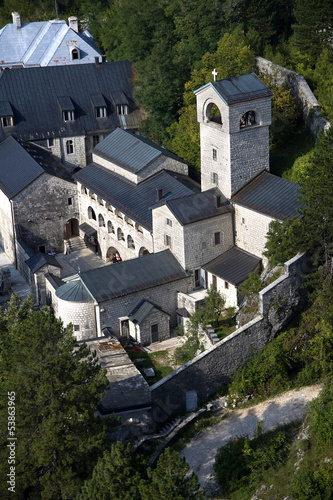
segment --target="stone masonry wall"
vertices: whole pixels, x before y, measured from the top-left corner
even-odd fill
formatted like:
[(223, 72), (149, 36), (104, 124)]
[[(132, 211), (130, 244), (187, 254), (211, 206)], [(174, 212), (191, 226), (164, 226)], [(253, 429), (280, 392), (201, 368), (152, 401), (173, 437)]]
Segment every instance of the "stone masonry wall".
[(299, 311), (303, 309), (306, 302), (305, 290), (300, 287), (304, 274), (311, 271), (312, 267), (306, 255), (298, 255), (285, 264), (285, 274), (273, 283), (260, 292), (260, 315), (217, 344), (184, 365), (166, 377), (150, 387), (153, 404), (153, 419), (159, 423), (165, 421), (172, 415), (186, 411), (186, 392), (196, 390), (199, 406), (223, 384), (228, 382), (237, 368), (251, 358), (265, 346)]
[(15, 240), (13, 232), (13, 221), (12, 214), (11, 203), (7, 196), (0, 189), (0, 245), (4, 250), (6, 254), (12, 262), (15, 262)]
[(275, 219), (242, 206), (234, 202), (235, 210), (236, 245), (240, 248), (249, 252), (263, 259), (263, 264), (266, 265), (267, 259), (263, 257), (262, 252), (265, 246), (267, 234), (270, 222)]
[[(127, 316), (132, 309), (136, 306), (141, 299), (146, 299), (153, 302), (170, 315), (170, 326), (176, 326), (177, 320), (176, 316), (177, 302), (177, 292), (182, 292), (187, 293), (193, 289), (193, 276), (171, 282), (143, 291), (131, 293), (123, 297), (116, 298), (110, 301), (107, 301), (100, 304), (101, 309), (105, 309), (100, 314), (100, 318), (101, 328), (106, 327), (110, 327), (115, 334), (119, 335), (120, 331), (118, 318)], [(123, 279), (126, 280), (126, 275)], [(130, 276), (129, 281), (130, 284)]]
[[(182, 266), (186, 269), (192, 270), (197, 269), (233, 246), (234, 243), (232, 213), (228, 213), (182, 226), (170, 210), (165, 204), (153, 209), (154, 251), (157, 252), (167, 248), (165, 236), (167, 235), (171, 237), (171, 246), (169, 247)], [(214, 233), (221, 231), (221, 243), (216, 246), (214, 240)], [(172, 226), (167, 224), (167, 219), (171, 220)]]
[[(32, 250), (38, 251), (38, 245), (44, 245), (46, 252), (54, 251), (58, 252), (62, 251), (66, 223), (70, 218), (74, 218), (78, 216), (78, 207), (76, 193), (76, 184), (45, 174), (43, 174), (33, 183), (15, 197), (14, 205), (15, 221), (17, 227), (19, 226), (20, 230), (18, 235), (30, 246)], [(72, 198), (72, 204), (68, 205), (68, 198)]]
[(316, 98), (312, 92), (308, 84), (303, 76), (293, 71), (287, 69), (271, 62), (261, 57), (256, 57), (256, 65), (260, 72), (269, 76), (270, 76), (277, 85), (283, 85), (290, 89), (293, 96), (297, 98), (298, 103), (302, 111), (305, 121), (315, 137), (318, 138), (318, 134), (326, 130), (330, 127), (330, 122), (321, 115), (320, 107)]

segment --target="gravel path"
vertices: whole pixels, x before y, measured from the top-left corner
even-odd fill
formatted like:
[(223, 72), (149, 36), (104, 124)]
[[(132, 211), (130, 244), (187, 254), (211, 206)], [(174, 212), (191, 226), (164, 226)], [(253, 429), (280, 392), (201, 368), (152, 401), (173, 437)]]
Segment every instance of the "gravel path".
[(294, 421), (300, 420), (304, 414), (310, 401), (316, 397), (322, 388), (322, 384), (308, 387), (304, 387), (300, 389), (289, 391), (251, 407), (237, 410), (231, 410), (226, 419), (219, 423), (199, 433), (183, 450), (181, 455), (185, 457), (191, 469), (198, 475), (200, 483), (202, 487), (213, 486), (214, 482), (213, 466), (218, 448), (225, 445), (229, 441), (237, 437), (245, 435), (253, 437), (257, 429), (257, 421), (263, 421), (262, 431), (265, 432), (274, 428), (279, 425), (288, 424)]

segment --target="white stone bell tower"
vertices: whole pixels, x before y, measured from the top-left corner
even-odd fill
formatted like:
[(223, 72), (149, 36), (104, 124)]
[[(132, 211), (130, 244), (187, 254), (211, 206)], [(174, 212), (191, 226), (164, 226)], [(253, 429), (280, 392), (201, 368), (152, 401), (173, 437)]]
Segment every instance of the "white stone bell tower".
[(197, 118), (200, 124), (201, 160), (201, 187), (202, 191), (218, 186), (225, 196), (229, 198), (255, 176), (265, 169), (269, 171), (269, 126), (271, 122), (271, 103), (272, 91), (254, 74), (249, 74), (218, 81), (215, 80), (217, 74), (214, 68), (214, 81), (207, 84), (195, 91), (197, 102)]

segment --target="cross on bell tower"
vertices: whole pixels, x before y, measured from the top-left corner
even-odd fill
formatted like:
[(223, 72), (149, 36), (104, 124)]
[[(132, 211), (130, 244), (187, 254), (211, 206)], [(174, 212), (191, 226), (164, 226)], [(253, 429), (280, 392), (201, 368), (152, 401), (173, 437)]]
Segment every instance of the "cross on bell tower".
[(213, 69), (212, 73), (214, 77), (214, 81), (216, 81), (216, 76), (217, 78), (218, 73), (215, 67), (214, 70)]

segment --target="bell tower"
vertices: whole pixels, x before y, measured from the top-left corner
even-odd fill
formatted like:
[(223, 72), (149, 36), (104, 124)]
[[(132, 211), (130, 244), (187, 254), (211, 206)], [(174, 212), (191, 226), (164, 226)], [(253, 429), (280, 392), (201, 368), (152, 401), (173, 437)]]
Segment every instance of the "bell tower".
[(197, 102), (197, 118), (200, 124), (201, 168), (201, 187), (202, 191), (218, 186), (224, 195), (229, 199), (251, 179), (264, 170), (269, 170), (269, 126), (271, 122), (271, 103), (272, 91), (254, 74), (249, 74), (218, 81), (215, 80), (218, 73), (213, 69), (214, 81), (209, 83), (195, 91)]

